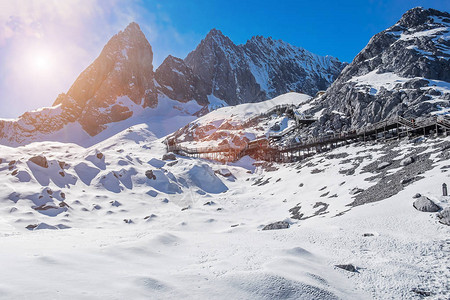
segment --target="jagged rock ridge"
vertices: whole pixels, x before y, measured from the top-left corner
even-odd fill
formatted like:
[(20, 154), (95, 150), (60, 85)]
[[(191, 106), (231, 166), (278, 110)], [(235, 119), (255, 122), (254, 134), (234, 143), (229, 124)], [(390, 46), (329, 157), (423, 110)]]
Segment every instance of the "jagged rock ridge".
[(184, 60), (169, 56), (156, 71), (156, 79), (159, 85), (159, 91), (179, 101), (197, 100), (200, 104), (211, 104), (212, 108), (226, 104), (231, 105), (253, 102), (260, 102), (290, 91), (294, 91), (311, 95), (315, 95), (317, 91), (327, 89), (346, 64), (331, 56), (319, 56), (299, 47), (295, 47), (280, 40), (258, 36), (252, 38), (243, 45), (236, 45), (218, 30), (212, 29), (199, 45)]
[(105, 46), (98, 58), (79, 76), (67, 93), (60, 94), (52, 107), (26, 113), (15, 120), (0, 120), (0, 142), (9, 145), (18, 145), (43, 139), (47, 136), (63, 131), (66, 137), (72, 133), (67, 125), (73, 123), (92, 137), (103, 131), (109, 124), (127, 119), (143, 108), (158, 106), (158, 98), (168, 98), (183, 102), (194, 100), (203, 105), (207, 105), (205, 112), (214, 107), (245, 102), (257, 102), (290, 90), (304, 89), (312, 93), (327, 86), (339, 72), (343, 64), (330, 57), (320, 57), (280, 41), (258, 37), (253, 38), (244, 45), (236, 46), (226, 37), (216, 30), (212, 30), (196, 49), (184, 60), (169, 56), (154, 74), (152, 64), (153, 54), (151, 46), (136, 23), (131, 23), (126, 29), (113, 36)]
[(372, 37), (368, 44), (342, 72), (325, 94), (313, 100), (315, 108), (310, 113), (317, 113), (321, 111), (320, 125), (316, 127), (316, 131), (356, 129), (369, 123), (374, 123), (397, 115), (410, 116), (424, 116), (431, 113), (446, 113), (450, 104), (450, 14), (432, 9), (425, 9), (418, 7), (406, 12), (396, 24)]

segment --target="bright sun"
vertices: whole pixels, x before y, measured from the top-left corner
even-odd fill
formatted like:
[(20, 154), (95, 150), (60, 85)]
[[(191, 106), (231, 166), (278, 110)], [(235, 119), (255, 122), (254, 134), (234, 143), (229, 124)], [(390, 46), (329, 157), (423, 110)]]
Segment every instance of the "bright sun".
[(37, 56), (35, 59), (35, 67), (40, 70), (47, 69), (49, 63), (47, 58), (43, 56)]
[(49, 69), (50, 65), (50, 61), (48, 57), (44, 55), (36, 55), (34, 58), (34, 66), (36, 70), (37, 71), (41, 72), (46, 71)]

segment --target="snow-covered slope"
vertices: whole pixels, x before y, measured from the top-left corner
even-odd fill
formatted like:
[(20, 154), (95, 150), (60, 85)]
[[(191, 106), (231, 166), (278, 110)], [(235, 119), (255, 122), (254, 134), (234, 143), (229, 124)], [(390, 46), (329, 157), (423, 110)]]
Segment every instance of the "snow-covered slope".
[[(6, 298), (26, 298), (41, 299), (55, 296), (69, 298), (131, 298), (136, 299), (184, 297), (190, 299), (208, 298), (225, 299), (357, 299), (420, 298), (419, 293), (429, 293), (436, 299), (448, 299), (449, 227), (438, 222), (437, 214), (418, 211), (413, 207), (414, 195), (419, 192), (443, 208), (449, 206), (449, 198), (440, 196), (442, 182), (448, 181), (449, 139), (426, 139), (416, 143), (404, 141), (383, 145), (353, 145), (336, 149), (295, 164), (251, 164), (249, 157), (229, 166), (209, 161), (179, 157), (162, 159), (165, 153), (164, 145), (145, 125), (136, 125), (90, 148), (69, 144), (45, 142), (14, 148), (1, 146), (0, 181), (0, 263), (8, 272), (0, 273), (0, 296)], [(283, 220), (290, 228), (279, 230), (262, 230), (267, 224)], [(351, 263), (358, 270), (353, 273), (334, 266)], [(415, 159), (408, 166), (401, 161), (411, 156)]]
[(226, 145), (236, 149), (241, 149), (245, 147), (249, 141), (254, 140), (259, 137), (267, 137), (272, 134), (279, 134), (288, 129), (295, 127), (295, 119), (289, 117), (284, 114), (277, 114), (276, 107), (281, 106), (291, 105), (299, 111), (306, 110), (302, 107), (311, 97), (307, 95), (291, 92), (263, 102), (242, 104), (234, 106), (223, 107), (209, 113), (199, 118), (176, 131), (171, 137), (175, 139), (179, 145), (190, 147), (214, 147), (220, 145)]
[(372, 37), (368, 44), (342, 72), (336, 80), (323, 96), (317, 98), (314, 112), (323, 111), (319, 130), (347, 130), (356, 129), (368, 123), (374, 123), (397, 115), (412, 116), (423, 116), (434, 113), (448, 113), (450, 109), (450, 14), (432, 9), (425, 9), (418, 7), (406, 12), (396, 24)]

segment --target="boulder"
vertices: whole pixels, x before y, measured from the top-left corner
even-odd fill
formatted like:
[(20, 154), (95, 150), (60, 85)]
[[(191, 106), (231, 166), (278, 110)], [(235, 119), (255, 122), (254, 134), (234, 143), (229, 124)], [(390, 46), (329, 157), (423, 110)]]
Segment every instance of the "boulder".
[(450, 226), (450, 207), (448, 207), (444, 209), (439, 213), (437, 215), (438, 218), (440, 223)]
[(149, 179), (151, 179), (156, 180), (156, 176), (154, 174), (152, 170), (147, 170), (145, 173), (146, 177)]
[(176, 160), (176, 157), (174, 153), (167, 153), (163, 155), (162, 160)]
[(414, 162), (414, 158), (412, 157), (406, 157), (408, 158), (403, 158), (405, 159), (401, 160), (400, 165), (402, 166), (406, 166)]
[(271, 230), (286, 229), (290, 227), (290, 224), (288, 222), (284, 221), (277, 221), (279, 222), (272, 223), (265, 226), (262, 230)]
[(390, 165), (392, 164), (389, 162), (381, 162), (379, 165), (378, 163), (377, 170), (381, 170), (389, 166)]
[(270, 129), (273, 131), (279, 131), (281, 128), (279, 123), (275, 123)]
[(363, 189), (356, 187), (354, 188), (350, 191), (351, 196), (352, 195), (355, 195), (364, 191)]
[(425, 212), (436, 212), (440, 210), (440, 209), (441, 208), (428, 198), (424, 196), (422, 196), (413, 202), (413, 207), (420, 211)]
[(48, 164), (47, 160), (45, 156), (36, 156), (32, 157), (28, 160), (39, 166), (44, 168), (48, 168)]
[(358, 272), (357, 268), (354, 265), (350, 264), (344, 264), (342, 265), (334, 265), (337, 267), (345, 270), (351, 272)]

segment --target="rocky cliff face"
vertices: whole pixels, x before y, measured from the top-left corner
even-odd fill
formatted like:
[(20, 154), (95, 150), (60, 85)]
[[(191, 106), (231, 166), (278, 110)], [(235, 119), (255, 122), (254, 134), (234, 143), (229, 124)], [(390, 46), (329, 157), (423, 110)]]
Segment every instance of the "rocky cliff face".
[(152, 49), (139, 27), (136, 23), (131, 23), (127, 28), (110, 39), (97, 59), (79, 76), (66, 95), (59, 97), (53, 105), (62, 104), (63, 107), (74, 107), (79, 113), (78, 120), (85, 131), (93, 136), (103, 130), (105, 124), (129, 118), (133, 113), (127, 104), (130, 100), (134, 103), (143, 107), (153, 107), (157, 105), (157, 96), (153, 78), (154, 78), (152, 61), (153, 57)]
[(143, 107), (153, 107), (157, 105), (157, 93), (154, 84), (154, 76), (152, 63), (153, 55), (150, 45), (136, 23), (131, 23), (125, 30), (112, 37), (106, 45), (97, 59), (80, 75), (66, 94), (60, 94), (52, 107), (25, 113), (16, 120), (0, 120), (0, 139), (6, 143), (18, 144), (30, 137), (54, 133), (69, 123), (78, 122), (85, 131), (92, 136), (102, 131), (108, 123), (115, 122), (129, 118), (133, 115), (132, 107), (137, 105)]
[(229, 105), (252, 102), (260, 102), (287, 92), (292, 91), (313, 95), (320, 90), (325, 90), (334, 80), (345, 65), (335, 58), (328, 56), (324, 57), (313, 54), (301, 48), (295, 47), (282, 41), (258, 36), (251, 39), (244, 45), (236, 45), (218, 30), (212, 29), (203, 41), (183, 60), (170, 57), (156, 70), (156, 78), (161, 92), (173, 96), (175, 100), (184, 101), (194, 99), (203, 104), (221, 100)]
[(343, 71), (324, 95), (314, 100), (315, 107), (311, 112), (316, 113), (322, 110), (319, 130), (325, 130), (332, 129), (337, 130), (355, 128), (389, 118), (398, 114), (406, 116), (410, 115), (421, 116), (437, 112), (445, 113), (450, 105), (450, 14), (431, 9), (415, 8), (405, 13), (395, 25), (375, 35), (368, 44)]

